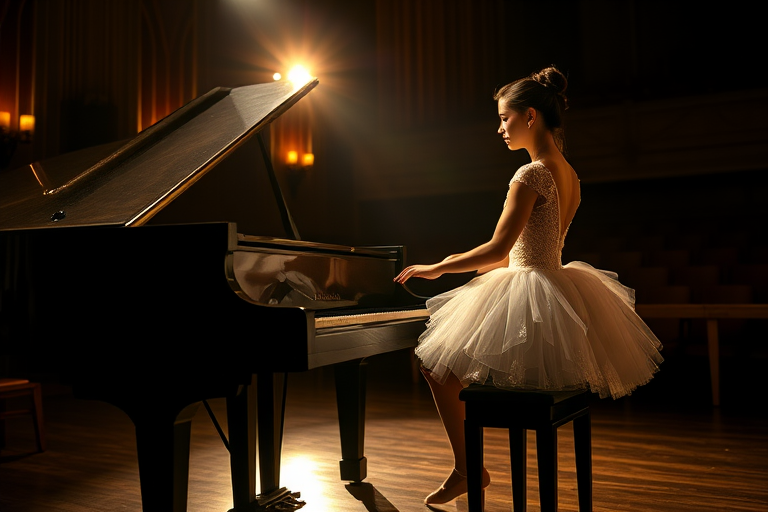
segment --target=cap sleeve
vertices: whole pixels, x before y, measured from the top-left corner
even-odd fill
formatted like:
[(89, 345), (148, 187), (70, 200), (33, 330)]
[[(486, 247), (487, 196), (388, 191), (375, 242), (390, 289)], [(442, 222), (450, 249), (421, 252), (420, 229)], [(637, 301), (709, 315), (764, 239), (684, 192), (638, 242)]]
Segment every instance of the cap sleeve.
[(515, 182), (520, 182), (530, 187), (540, 195), (546, 197), (551, 181), (546, 169), (542, 164), (530, 163), (520, 167), (511, 180), (510, 185)]

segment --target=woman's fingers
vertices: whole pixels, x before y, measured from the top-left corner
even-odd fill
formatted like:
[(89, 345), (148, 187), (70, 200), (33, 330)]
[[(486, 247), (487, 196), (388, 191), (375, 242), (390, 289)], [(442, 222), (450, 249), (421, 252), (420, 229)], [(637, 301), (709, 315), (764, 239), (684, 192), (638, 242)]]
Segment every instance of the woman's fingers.
[(440, 273), (435, 271), (431, 265), (414, 265), (408, 267), (401, 272), (394, 280), (400, 284), (404, 283), (409, 279), (413, 277), (418, 277), (428, 279), (432, 279), (439, 277)]
[(416, 266), (409, 266), (402, 271), (395, 279), (395, 281), (401, 284), (406, 282), (410, 277), (414, 277), (417, 272)]
[(401, 284), (405, 282), (410, 277), (409, 274), (411, 267), (407, 267), (407, 268), (402, 270), (398, 276), (393, 280)]

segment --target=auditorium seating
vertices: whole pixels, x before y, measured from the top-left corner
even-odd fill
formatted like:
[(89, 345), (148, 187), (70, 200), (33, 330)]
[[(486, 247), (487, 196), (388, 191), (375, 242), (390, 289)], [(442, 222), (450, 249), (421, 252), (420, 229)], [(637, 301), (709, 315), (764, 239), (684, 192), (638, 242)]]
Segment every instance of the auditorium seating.
[[(688, 303), (711, 304), (739, 304), (768, 303), (768, 246), (759, 235), (761, 228), (736, 222), (706, 223), (665, 222), (649, 219), (642, 227), (636, 223), (621, 236), (621, 225), (607, 225), (602, 231), (594, 228), (582, 231), (572, 230), (563, 255), (564, 262), (575, 260), (585, 261), (601, 269), (617, 272), (620, 282), (636, 290), (637, 304), (683, 304)], [(701, 351), (706, 335), (705, 322), (687, 319), (655, 318), (646, 321), (666, 346), (681, 347), (686, 350)], [(755, 332), (754, 325), (761, 320), (737, 319), (725, 319), (720, 322), (720, 338), (727, 355), (728, 347), (738, 340)]]

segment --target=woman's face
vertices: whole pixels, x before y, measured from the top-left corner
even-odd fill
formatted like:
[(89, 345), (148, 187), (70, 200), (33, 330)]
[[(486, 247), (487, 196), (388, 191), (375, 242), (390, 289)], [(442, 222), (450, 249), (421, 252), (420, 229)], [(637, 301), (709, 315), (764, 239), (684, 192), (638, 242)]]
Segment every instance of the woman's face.
[(503, 100), (499, 100), (498, 105), (498, 111), (500, 119), (500, 125), (498, 130), (507, 146), (511, 150), (521, 149), (523, 145), (522, 143), (528, 132), (527, 119), (524, 113), (518, 112), (508, 107)]

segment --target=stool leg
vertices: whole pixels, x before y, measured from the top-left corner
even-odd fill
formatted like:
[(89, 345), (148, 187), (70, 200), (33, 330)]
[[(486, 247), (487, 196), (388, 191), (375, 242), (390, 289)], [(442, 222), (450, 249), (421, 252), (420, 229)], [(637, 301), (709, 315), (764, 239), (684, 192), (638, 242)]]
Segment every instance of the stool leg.
[(511, 465), (512, 486), (513, 500), (513, 512), (526, 512), (527, 508), (527, 430), (520, 428), (509, 428), (509, 434)]
[(467, 464), (467, 481), (468, 491), (467, 495), (469, 512), (483, 512), (484, 507), (482, 491), (483, 441), (483, 430), (482, 426), (465, 419), (464, 424), (465, 445)]
[(43, 418), (42, 396), (41, 387), (38, 383), (33, 390), (33, 413), (34, 429), (37, 443), (37, 447), (40, 452), (46, 451), (46, 439)]
[(589, 410), (585, 414), (573, 420), (574, 440), (577, 477), (579, 512), (592, 512), (592, 470), (591, 447), (591, 424)]
[(558, 500), (557, 471), (557, 430), (555, 426), (550, 428), (541, 428), (536, 430), (536, 439), (539, 481), (539, 492), (540, 496), (541, 512), (556, 512)]

